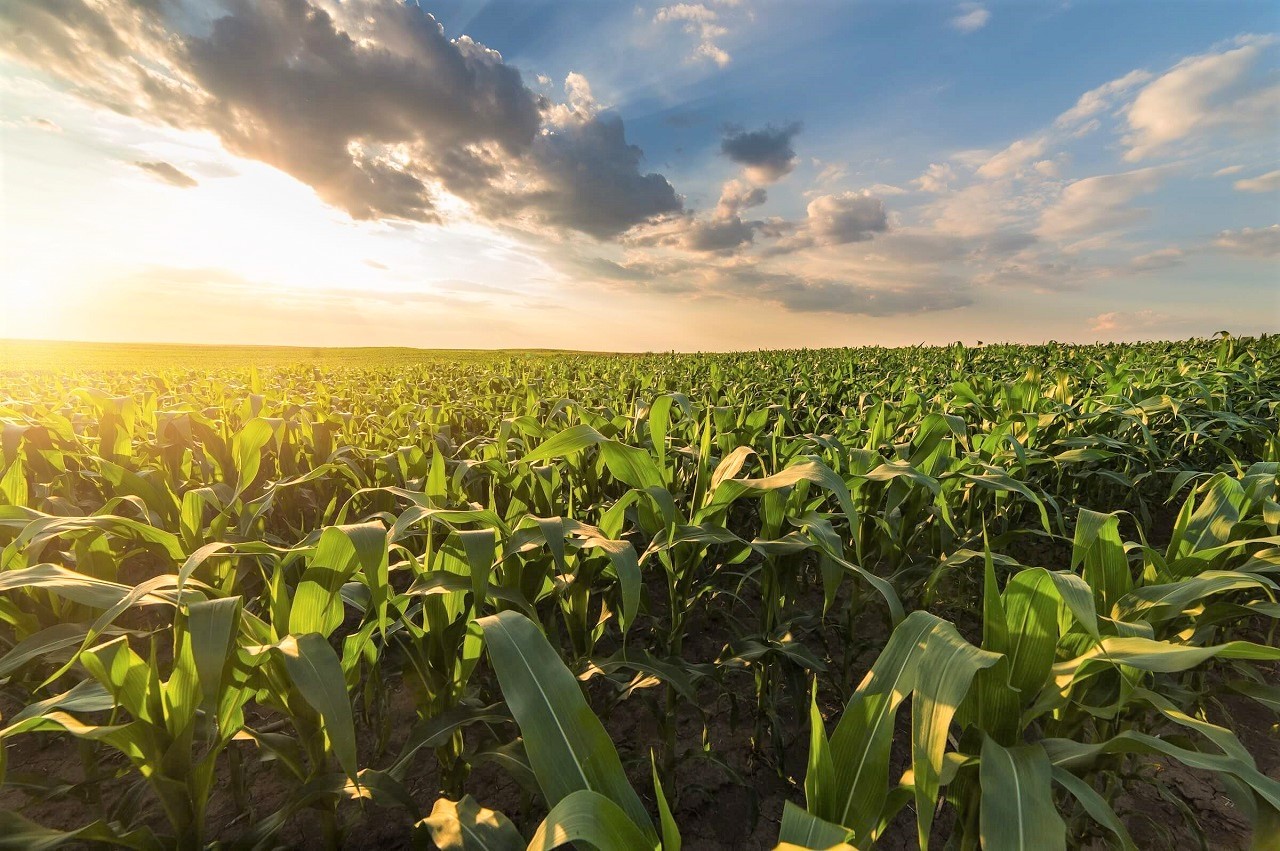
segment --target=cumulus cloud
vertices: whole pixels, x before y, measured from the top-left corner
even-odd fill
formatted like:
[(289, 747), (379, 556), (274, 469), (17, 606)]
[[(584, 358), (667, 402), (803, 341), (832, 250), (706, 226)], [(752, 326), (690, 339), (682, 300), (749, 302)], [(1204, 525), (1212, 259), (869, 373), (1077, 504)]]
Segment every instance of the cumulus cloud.
[(808, 203), (805, 219), (796, 226), (794, 232), (782, 239), (770, 249), (770, 254), (781, 254), (817, 246), (830, 246), (867, 241), (888, 230), (888, 216), (882, 200), (864, 192), (845, 192), (837, 194), (817, 196)]
[(1240, 191), (1252, 193), (1268, 193), (1280, 190), (1280, 170), (1274, 170), (1256, 177), (1240, 179), (1234, 182), (1234, 188)]
[(168, 162), (158, 161), (136, 161), (133, 165), (159, 179), (172, 185), (183, 188), (190, 188), (198, 185), (197, 181)]
[(882, 201), (868, 194), (846, 192), (836, 195), (826, 195), (815, 198), (808, 204), (806, 230), (818, 245), (832, 245), (869, 240), (875, 234), (887, 230), (887, 215)]
[(494, 200), (495, 210), (499, 212), (509, 207), (535, 210), (542, 221), (576, 230), (601, 238), (617, 235), (650, 218), (681, 209), (682, 204), (670, 183), (660, 174), (643, 172), (640, 166), (643, 155), (641, 149), (626, 142), (622, 119), (605, 114), (582, 119), (541, 135), (534, 141), (532, 153), (542, 183), (541, 187), (523, 194), (501, 193)]
[(695, 252), (729, 253), (753, 242), (757, 230), (767, 228), (769, 223), (762, 221), (743, 221), (742, 212), (765, 203), (767, 196), (765, 189), (736, 179), (725, 182), (718, 201), (709, 218), (699, 218), (692, 213), (666, 217), (633, 234), (628, 241), (631, 245), (673, 247)]
[(781, 127), (770, 125), (758, 130), (748, 131), (739, 127), (729, 128), (721, 143), (721, 152), (731, 160), (743, 166), (747, 177), (756, 183), (770, 183), (778, 180), (792, 171), (796, 164), (796, 154), (792, 146), (793, 139), (800, 131), (802, 126), (798, 121)]
[(657, 214), (679, 210), (682, 203), (663, 176), (642, 171), (640, 150), (626, 142), (622, 120), (598, 111), (579, 75), (568, 80), (568, 105), (557, 105), (531, 90), (498, 53), (464, 36), (449, 40), (440, 23), (416, 6), (389, 0), (362, 0), (336, 5), (320, 0), (278, 0), (268, 3), (235, 2), (199, 36), (172, 33), (162, 4), (106, 0), (55, 0), (51, 4), (21, 3), (0, 6), (0, 41), (11, 55), (63, 79), (75, 92), (93, 102), (147, 120), (214, 133), (231, 153), (267, 163), (311, 185), (322, 199), (358, 218), (397, 218), (427, 222), (441, 220), (440, 201), (446, 194), (465, 200), (481, 217), (528, 226), (564, 227), (599, 237), (611, 237)]
[(764, 204), (767, 199), (766, 190), (762, 187), (749, 185), (739, 180), (730, 180), (724, 184), (716, 209), (716, 218), (727, 218), (739, 214), (744, 210)]
[(1097, 236), (1128, 226), (1145, 217), (1149, 211), (1130, 204), (1136, 198), (1155, 191), (1173, 171), (1170, 166), (1159, 166), (1114, 174), (1094, 176), (1070, 183), (1062, 191), (1057, 201), (1043, 212), (1037, 232), (1040, 236), (1059, 239), (1068, 237)]
[(951, 20), (951, 26), (963, 33), (970, 33), (982, 28), (987, 24), (990, 18), (990, 11), (978, 3), (962, 3), (956, 15)]
[(1280, 223), (1268, 227), (1246, 228), (1238, 230), (1224, 230), (1219, 234), (1214, 243), (1216, 247), (1229, 253), (1265, 258), (1272, 258), (1280, 256)]
[(1252, 78), (1250, 73), (1264, 52), (1276, 43), (1275, 37), (1246, 36), (1237, 39), (1233, 48), (1186, 58), (1142, 89), (1124, 112), (1129, 129), (1123, 140), (1128, 149), (1124, 157), (1130, 161), (1138, 161), (1163, 152), (1172, 145), (1194, 135), (1221, 128), (1241, 133), (1273, 134), (1280, 118), (1280, 85)]
[(912, 182), (923, 191), (936, 194), (948, 191), (950, 183), (955, 180), (956, 176), (951, 166), (945, 163), (932, 163), (920, 177)]

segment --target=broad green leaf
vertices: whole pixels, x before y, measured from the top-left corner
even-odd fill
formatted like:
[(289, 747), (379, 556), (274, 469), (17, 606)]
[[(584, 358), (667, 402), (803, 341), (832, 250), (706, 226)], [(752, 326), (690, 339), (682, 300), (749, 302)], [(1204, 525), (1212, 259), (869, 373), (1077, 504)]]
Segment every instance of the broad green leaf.
[(527, 846), (527, 851), (549, 851), (572, 843), (602, 851), (655, 851), (656, 839), (640, 829), (628, 814), (611, 799), (590, 789), (582, 788), (570, 793), (553, 806)]
[(535, 624), (519, 613), (507, 611), (480, 619), (489, 653), (506, 702), (522, 732), (528, 757), (547, 801), (553, 808), (577, 790), (597, 792), (624, 811), (652, 847), (658, 840), (645, 808), (625, 777), (616, 749), (605, 730), (584, 699), (577, 682)]
[(983, 848), (1004, 851), (1066, 851), (1066, 827), (1053, 802), (1050, 762), (1042, 747), (1037, 744), (1006, 748), (985, 736), (981, 750), (980, 779), (982, 793), (980, 816), (981, 839)]
[(340, 662), (337, 655), (324, 637), (316, 633), (310, 633), (300, 636), (287, 636), (277, 645), (289, 677), (307, 702), (321, 717), (333, 752), (347, 777), (356, 783), (357, 763), (355, 731), (351, 707)]

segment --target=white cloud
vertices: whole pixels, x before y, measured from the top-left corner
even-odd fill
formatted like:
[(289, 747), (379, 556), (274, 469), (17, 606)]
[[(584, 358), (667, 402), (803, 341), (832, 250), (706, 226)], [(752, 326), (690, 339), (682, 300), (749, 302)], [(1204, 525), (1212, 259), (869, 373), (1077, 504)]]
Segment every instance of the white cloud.
[(1025, 229), (1025, 223), (1036, 215), (1045, 202), (1046, 186), (1029, 182), (1016, 187), (1010, 178), (995, 181), (981, 182), (952, 191), (925, 208), (925, 215), (931, 218), (935, 229), (941, 233), (969, 237), (973, 237), (1013, 228)]
[(951, 19), (951, 26), (963, 33), (970, 33), (982, 28), (987, 24), (990, 18), (990, 11), (978, 3), (965, 3), (960, 6), (957, 15)]
[(1231, 165), (1217, 170), (1213, 173), (1213, 177), (1219, 177), (1226, 176), (1237, 173), (1244, 170), (1244, 165)]
[(1182, 249), (1175, 247), (1168, 247), (1134, 257), (1129, 262), (1121, 271), (1135, 273), (1140, 273), (1158, 271), (1174, 267), (1181, 263), (1185, 253)]
[(1062, 191), (1056, 202), (1044, 211), (1036, 232), (1043, 237), (1059, 239), (1069, 237), (1100, 237), (1111, 231), (1127, 226), (1145, 217), (1147, 210), (1131, 206), (1130, 202), (1137, 197), (1154, 192), (1172, 171), (1171, 166), (1159, 166), (1115, 174), (1094, 176), (1070, 183)]
[[(723, 69), (732, 61), (731, 55), (716, 42), (730, 31), (723, 24), (720, 12), (703, 3), (678, 3), (660, 7), (653, 18), (654, 24), (679, 24), (685, 33), (696, 38), (698, 43), (689, 57), (690, 61), (710, 61)], [(716, 5), (731, 8), (740, 6), (740, 0), (712, 0)]]
[(1092, 317), (1088, 320), (1090, 330), (1098, 333), (1109, 334), (1119, 331), (1122, 336), (1128, 336), (1134, 331), (1149, 329), (1169, 319), (1166, 315), (1149, 309), (1130, 312), (1105, 312)]
[(1275, 170), (1252, 178), (1241, 179), (1234, 182), (1234, 188), (1240, 191), (1252, 193), (1266, 193), (1280, 190), (1280, 170)]
[(1017, 140), (1008, 147), (994, 156), (977, 169), (976, 173), (980, 178), (995, 179), (1013, 175), (1029, 162), (1042, 156), (1048, 146), (1048, 137), (1042, 136), (1037, 138)]
[(946, 163), (932, 163), (921, 176), (912, 182), (923, 191), (938, 194), (948, 191), (950, 182), (955, 180), (956, 176), (951, 166)]
[(1267, 258), (1280, 256), (1280, 223), (1268, 227), (1252, 228), (1244, 228), (1236, 231), (1224, 230), (1218, 236), (1214, 244), (1219, 249), (1231, 253)]
[(1081, 134), (1086, 133), (1100, 125), (1095, 121), (1085, 121), (1109, 108), (1117, 97), (1152, 79), (1153, 75), (1145, 70), (1134, 70), (1123, 76), (1084, 93), (1072, 108), (1061, 114), (1055, 121), (1055, 126), (1061, 129), (1068, 129), (1077, 125), (1081, 125), (1076, 131)]
[(1280, 115), (1280, 84), (1263, 85), (1247, 78), (1265, 49), (1276, 43), (1275, 37), (1246, 36), (1236, 39), (1236, 48), (1188, 57), (1143, 88), (1125, 111), (1129, 131), (1123, 140), (1127, 147), (1125, 160), (1138, 161), (1163, 152), (1172, 144), (1215, 128), (1227, 128), (1240, 132), (1252, 131), (1261, 135), (1274, 134)]
[(1061, 171), (1059, 162), (1052, 160), (1041, 160), (1034, 163), (1033, 167), (1036, 172), (1043, 177), (1056, 179), (1061, 176)]

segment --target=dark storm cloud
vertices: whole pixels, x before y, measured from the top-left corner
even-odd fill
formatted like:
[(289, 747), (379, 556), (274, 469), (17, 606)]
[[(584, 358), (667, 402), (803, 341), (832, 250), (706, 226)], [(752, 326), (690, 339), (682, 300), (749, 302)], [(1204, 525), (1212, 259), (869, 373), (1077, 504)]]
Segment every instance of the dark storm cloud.
[(796, 154), (792, 146), (792, 140), (800, 132), (802, 125), (797, 121), (782, 127), (768, 126), (751, 132), (739, 127), (728, 127), (721, 144), (721, 152), (731, 160), (744, 166), (749, 176), (758, 182), (774, 182), (792, 171), (796, 162)]

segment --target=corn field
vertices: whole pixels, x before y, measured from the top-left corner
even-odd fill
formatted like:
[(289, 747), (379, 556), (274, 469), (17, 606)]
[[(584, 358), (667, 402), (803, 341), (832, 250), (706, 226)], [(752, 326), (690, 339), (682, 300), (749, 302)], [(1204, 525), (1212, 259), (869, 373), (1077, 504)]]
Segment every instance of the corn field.
[[(485, 354), (230, 362), (137, 357), (137, 363), (0, 366), (0, 848), (405, 847), (446, 849), (917, 848), (994, 849), (1279, 847), (1280, 577), (1280, 338), (1223, 337), (1170, 343), (855, 349), (700, 355)], [(1190, 783), (1208, 786), (1213, 805), (1184, 792)]]

